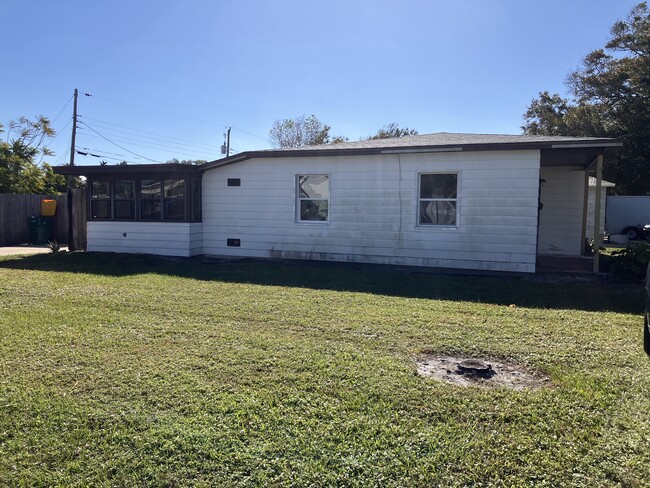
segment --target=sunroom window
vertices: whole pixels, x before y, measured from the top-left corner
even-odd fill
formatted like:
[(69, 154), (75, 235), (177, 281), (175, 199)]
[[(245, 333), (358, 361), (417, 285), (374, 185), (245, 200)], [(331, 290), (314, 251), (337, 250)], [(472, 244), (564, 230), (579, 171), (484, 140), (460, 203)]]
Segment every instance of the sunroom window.
[(114, 218), (117, 220), (130, 220), (135, 219), (135, 181), (116, 181), (114, 184), (113, 198), (114, 196)]
[(201, 179), (189, 173), (161, 174), (147, 174), (137, 175), (121, 174), (90, 181), (89, 204), (91, 220), (152, 221), (197, 222), (201, 221)]
[(140, 216), (142, 220), (160, 220), (162, 215), (161, 210), (161, 181), (152, 179), (142, 179), (140, 187)]
[(165, 220), (185, 220), (185, 179), (164, 179), (164, 216)]
[(111, 219), (111, 194), (109, 181), (96, 180), (91, 182), (90, 189), (91, 187), (90, 195), (91, 201), (90, 205), (91, 217), (93, 219)]
[(419, 187), (418, 224), (423, 225), (454, 226), (457, 225), (458, 181), (458, 174), (452, 173), (430, 173), (426, 174), (420, 174)]

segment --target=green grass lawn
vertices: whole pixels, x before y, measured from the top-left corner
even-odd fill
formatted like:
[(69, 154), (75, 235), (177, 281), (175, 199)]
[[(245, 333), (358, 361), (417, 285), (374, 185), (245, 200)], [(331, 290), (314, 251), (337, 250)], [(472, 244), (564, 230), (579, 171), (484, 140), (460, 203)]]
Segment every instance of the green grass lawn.
[[(311, 264), (297, 265), (251, 262), (213, 264), (116, 255), (75, 253), (0, 259), (0, 485), (139, 486), (648, 486), (650, 482), (650, 359), (642, 353), (642, 287), (635, 285), (588, 283), (542, 283), (520, 278), (449, 276), (373, 268)], [(497, 357), (538, 369), (552, 377), (554, 388), (524, 392), (457, 387), (417, 376), (413, 359), (423, 351)]]

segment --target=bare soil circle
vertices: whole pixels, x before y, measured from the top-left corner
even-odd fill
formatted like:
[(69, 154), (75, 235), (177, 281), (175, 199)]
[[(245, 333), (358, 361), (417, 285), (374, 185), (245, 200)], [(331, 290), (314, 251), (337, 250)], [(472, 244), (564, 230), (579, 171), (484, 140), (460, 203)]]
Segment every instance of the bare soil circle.
[[(493, 358), (444, 355), (423, 355), (416, 359), (417, 372), (421, 376), (456, 385), (468, 387), (472, 386), (486, 388), (507, 388), (520, 391), (525, 390), (547, 388), (552, 386), (550, 378), (540, 372), (516, 364)], [(476, 367), (468, 368), (468, 364)]]

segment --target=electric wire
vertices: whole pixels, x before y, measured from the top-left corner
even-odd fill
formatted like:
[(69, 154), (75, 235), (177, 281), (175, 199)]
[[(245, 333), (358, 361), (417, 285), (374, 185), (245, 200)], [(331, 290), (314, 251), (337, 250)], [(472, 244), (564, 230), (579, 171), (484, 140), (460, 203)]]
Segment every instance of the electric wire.
[(264, 137), (247, 131), (229, 124), (225, 124), (216, 122), (212, 122), (186, 116), (163, 111), (151, 108), (128, 103), (115, 100), (99, 96), (93, 94), (85, 93), (85, 95), (102, 100), (127, 106), (159, 113), (171, 116), (185, 119), (207, 124), (221, 126), (228, 126), (238, 131), (264, 140), (268, 143), (268, 137)]
[(69, 104), (72, 99), (73, 99), (74, 95), (71, 95), (69, 99), (67, 101), (62, 108), (51, 122), (51, 125), (53, 125)]
[(54, 164), (54, 166), (58, 166), (66, 157), (69, 153), (69, 147), (63, 154), (63, 155), (58, 158)]
[(39, 161), (39, 165), (40, 164), (45, 156), (45, 150), (48, 150), (59, 135), (59, 134), (63, 132), (72, 121), (71, 117), (66, 124), (59, 130), (55, 131), (55, 135), (48, 141), (47, 145), (43, 145), (43, 152), (41, 153), (41, 157)]
[(108, 142), (116, 146), (130, 154), (134, 155), (152, 162), (161, 163), (163, 162), (150, 158), (146, 157), (129, 150), (107, 138), (98, 132), (86, 123), (80, 120), (80, 123)]
[(95, 122), (95, 124), (100, 126), (105, 125), (111, 126), (118, 127), (127, 131), (132, 131), (161, 137), (169, 140), (169, 142), (175, 141), (179, 141), (189, 143), (194, 146), (204, 146), (208, 148), (220, 149), (220, 146), (216, 145), (201, 143), (187, 139), (180, 138), (154, 132), (146, 131), (141, 129), (133, 128), (90, 117), (84, 116), (79, 115), (79, 117)]
[(171, 147), (183, 150), (195, 150), (195, 152), (204, 152), (208, 151), (213, 152), (220, 150), (220, 147), (215, 146), (208, 148), (202, 148), (187, 144), (171, 141), (165, 139), (147, 136), (135, 135), (127, 131), (104, 126), (103, 124), (97, 125), (95, 122), (93, 125), (105, 133), (112, 134), (123, 138), (127, 136), (133, 140), (148, 140), (145, 142), (153, 141), (158, 144), (162, 142), (167, 144), (167, 147)]
[(127, 158), (128, 156), (119, 153), (115, 153), (108, 151), (100, 150), (92, 148), (84, 147), (78, 147), (78, 149), (81, 149), (90, 152), (100, 152), (105, 154), (109, 154), (115, 156)]
[(122, 158), (117, 158), (106, 156), (87, 153), (77, 150), (75, 150), (76, 154), (86, 157), (92, 157), (102, 159), (107, 159), (114, 160), (122, 162), (124, 161), (131, 164), (142, 164), (140, 163), (126, 160)]
[[(112, 138), (111, 141), (119, 142), (121, 143), (148, 149), (158, 150), (163, 149), (189, 155), (196, 157), (205, 157), (207, 153), (189, 150), (184, 148), (172, 147), (161, 144), (153, 145), (132, 140), (132, 139), (116, 137), (118, 138)], [(85, 137), (97, 138), (100, 137), (105, 139), (107, 137), (103, 135), (98, 136), (86, 133), (82, 130), (76, 134)]]

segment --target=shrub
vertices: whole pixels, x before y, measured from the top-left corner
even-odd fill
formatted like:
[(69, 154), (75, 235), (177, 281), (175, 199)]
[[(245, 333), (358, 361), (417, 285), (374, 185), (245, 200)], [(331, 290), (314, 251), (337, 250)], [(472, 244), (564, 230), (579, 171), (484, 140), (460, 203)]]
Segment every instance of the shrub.
[(638, 243), (631, 243), (624, 249), (612, 251), (610, 258), (607, 260), (610, 274), (623, 279), (634, 280), (644, 279), (650, 258), (650, 244), (643, 242)]

